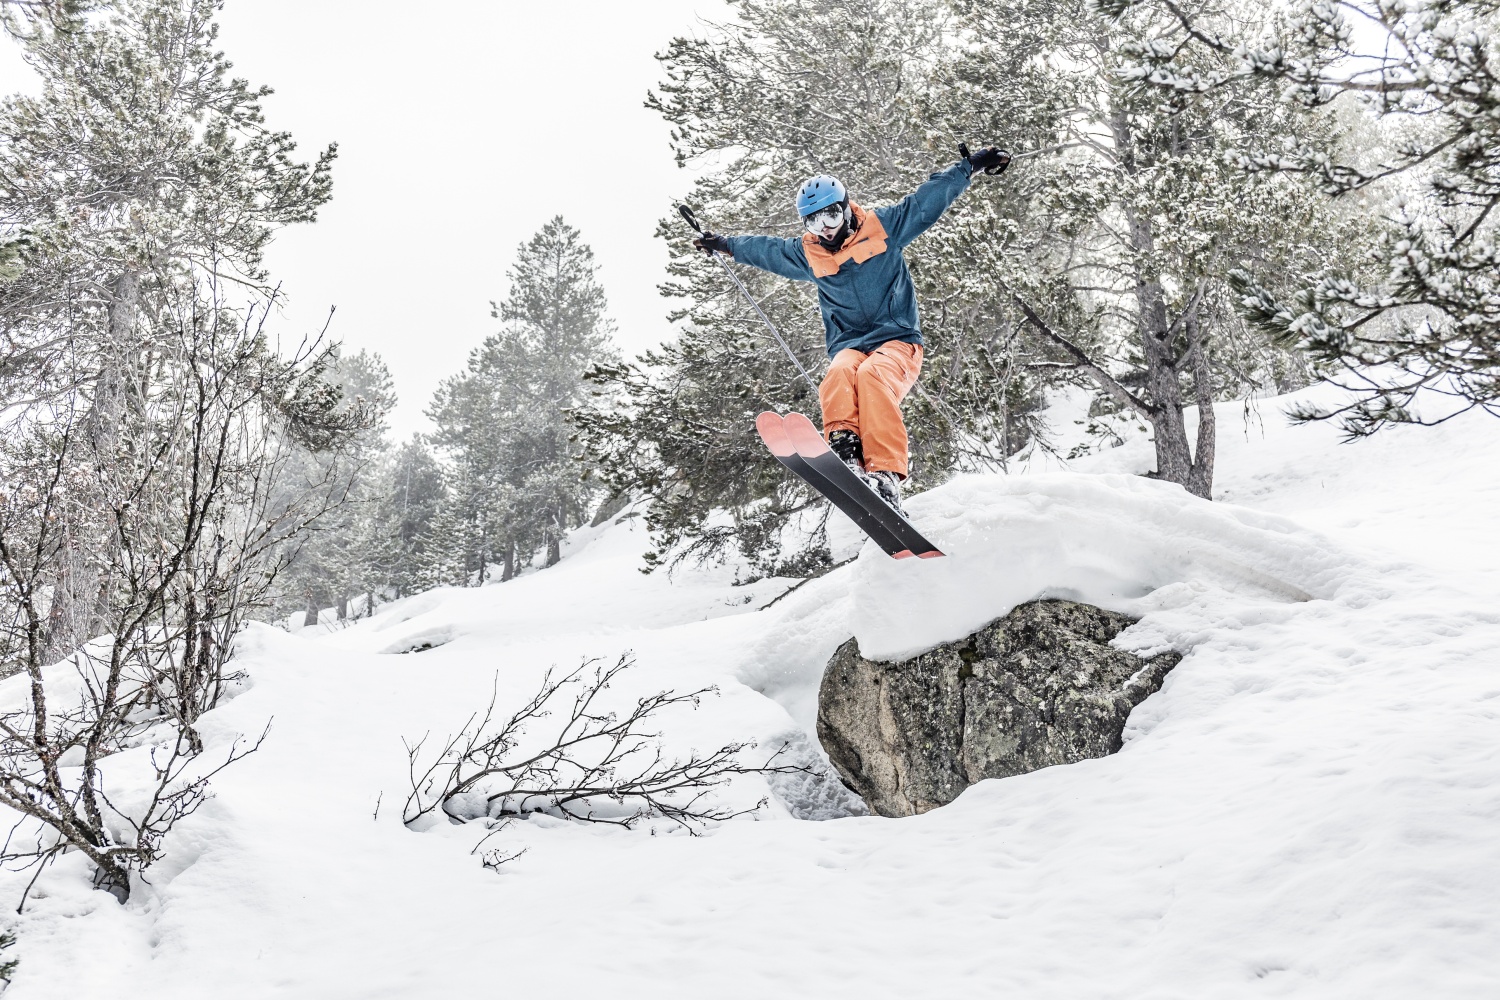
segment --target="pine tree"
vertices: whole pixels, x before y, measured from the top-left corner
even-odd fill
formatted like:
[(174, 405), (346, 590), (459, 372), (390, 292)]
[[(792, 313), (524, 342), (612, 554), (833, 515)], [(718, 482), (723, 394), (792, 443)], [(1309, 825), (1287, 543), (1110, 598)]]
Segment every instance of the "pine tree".
[(445, 488), (425, 532), (415, 538), (421, 551), (417, 561), (416, 585), (419, 591), (441, 586), (464, 587), (481, 583), (480, 571), (488, 562), (489, 550), (486, 538), (475, 518), (474, 507), (478, 493), (474, 488), (468, 466), (459, 463), (445, 479)]
[[(265, 127), (260, 102), (270, 91), (230, 76), (228, 60), (215, 49), (214, 0), (114, 0), (86, 20), (74, 16), (83, 5), (61, 3), (9, 9), (7, 28), (20, 39), (41, 83), (38, 95), (12, 97), (0, 105), (0, 193), (11, 274), (0, 298), (0, 335), (8, 344), (0, 369), (0, 396), (47, 406), (64, 404), (76, 420), (76, 446), (100, 469), (117, 462), (131, 422), (139, 423), (144, 386), (160, 375), (167, 340), (185, 326), (213, 325), (208, 316), (228, 306), (230, 292), (271, 296), (272, 286), (262, 264), (264, 249), (279, 226), (312, 221), (331, 191), (332, 146), (312, 164), (298, 163), (292, 137)], [(108, 525), (80, 510), (67, 544), (55, 554), (49, 654), (59, 657), (80, 640), (99, 633), (101, 569), (120, 540)]]
[(404, 597), (420, 589), (420, 578), (434, 519), (443, 503), (445, 490), (442, 468), (420, 436), (415, 436), (386, 462), (378, 475), (378, 493), (367, 550), (373, 567), (374, 590), (387, 592), (394, 598)]
[[(1279, 288), (1247, 269), (1232, 276), (1247, 316), (1265, 334), (1311, 353), (1323, 374), (1351, 390), (1353, 402), (1331, 410), (1303, 409), (1303, 419), (1337, 418), (1352, 437), (1368, 434), (1391, 422), (1435, 422), (1476, 406), (1500, 415), (1500, 214), (1500, 48), (1500, 8), (1488, 0), (1412, 4), (1356, 1), (1298, 6), (1277, 22), (1244, 19), (1235, 5), (1165, 3), (1158, 0), (1109, 0), (1106, 10), (1150, 23), (1152, 30), (1122, 55), (1122, 70), (1158, 99), (1189, 107), (1214, 107), (1227, 101), (1280, 100), (1294, 112), (1285, 130), (1243, 150), (1235, 165), (1245, 176), (1306, 176), (1359, 212), (1356, 200), (1373, 202), (1387, 217), (1358, 240), (1367, 265), (1311, 270), (1301, 282)], [(1319, 129), (1307, 126), (1342, 106), (1375, 115), (1391, 136), (1373, 151), (1335, 147)], [(1415, 402), (1424, 390), (1449, 399), (1425, 417)]]
[(293, 492), (315, 490), (326, 496), (327, 512), (310, 522), (288, 547), (284, 567), (277, 578), (284, 594), (282, 609), (305, 608), (305, 624), (313, 624), (321, 608), (334, 607), (340, 621), (348, 617), (351, 598), (386, 589), (378, 563), (376, 507), (382, 495), (378, 466), (387, 448), (385, 418), (396, 403), (393, 380), (380, 355), (363, 350), (353, 354), (337, 356), (328, 377), (344, 402), (368, 414), (368, 425), (342, 439), (336, 447), (316, 451), (289, 441), (294, 456), (283, 472), (284, 488)]
[[(613, 360), (610, 323), (592, 252), (575, 229), (556, 216), (519, 249), (509, 276), (510, 296), (492, 311), (506, 326), (471, 353), (466, 371), (443, 382), (427, 412), (437, 426), (433, 442), (451, 455), (454, 471), (442, 519), (445, 529), (459, 530), (468, 547), (462, 560), (473, 582), (484, 582), (490, 562), (500, 561), (504, 580), (540, 546), (548, 567), (559, 559), (562, 534), (587, 520), (589, 501), (598, 488), (588, 478), (590, 466), (576, 442), (568, 414), (584, 400), (583, 372), (591, 364)], [(457, 557), (449, 555), (444, 573), (452, 580)]]
[[(1302, 360), (1242, 323), (1229, 277), (1237, 268), (1273, 288), (1346, 262), (1350, 236), (1362, 223), (1330, 205), (1313, 184), (1292, 175), (1249, 177), (1231, 167), (1237, 156), (1294, 130), (1335, 144), (1340, 128), (1332, 116), (1307, 118), (1269, 95), (1242, 94), (1211, 104), (1166, 101), (1116, 73), (1118, 61), (1154, 31), (1150, 20), (1130, 14), (1110, 21), (1076, 0), (1014, 5), (965, 2), (957, 4), (970, 43), (950, 62), (949, 87), (935, 109), (979, 121), (998, 93), (1021, 97), (1036, 85), (1034, 105), (1051, 108), (1059, 141), (1024, 158), (1009, 175), (1010, 183), (980, 192), (961, 237), (963, 268), (1008, 300), (1002, 306), (1032, 343), (1030, 363), (1092, 387), (1105, 408), (1135, 415), (1150, 425), (1157, 457), (1153, 475), (1210, 498), (1215, 456), (1214, 401), (1285, 385)], [(1185, 409), (1198, 407), (1196, 439), (1190, 441)], [(1018, 63), (1044, 67), (1045, 79), (1018, 71)]]
[[(937, 128), (928, 105), (951, 36), (952, 17), (940, 0), (785, 0), (769, 3), (735, 2), (736, 23), (701, 38), (676, 38), (659, 57), (666, 77), (647, 102), (671, 124), (678, 162), (728, 161), (696, 182), (688, 200), (716, 232), (797, 235), (802, 231), (791, 201), (800, 182), (819, 172), (842, 177), (857, 202), (870, 208), (904, 197), (933, 171), (956, 161), (959, 140), (976, 140), (967, 127)], [(606, 397), (581, 420), (591, 449), (606, 455), (612, 490), (636, 490), (652, 499), (646, 515), (658, 542), (651, 566), (687, 557), (711, 558), (735, 547), (767, 572), (799, 571), (826, 559), (819, 529), (804, 539), (788, 529), (821, 502), (768, 459), (753, 432), (754, 414), (764, 409), (817, 412), (817, 398), (769, 337), (755, 314), (716, 265), (689, 251), (682, 221), (673, 214), (658, 227), (674, 255), (666, 295), (690, 304), (672, 315), (679, 328), (675, 340), (629, 364), (598, 368), (593, 377)], [(954, 468), (998, 467), (1030, 440), (1037, 380), (1010, 362), (1010, 330), (986, 305), (945, 260), (946, 219), (906, 251), (921, 299), (927, 354), (924, 375), (907, 408), (915, 487), (939, 482)], [(816, 378), (827, 363), (814, 288), (740, 267), (738, 274)], [(1043, 141), (1034, 110), (1004, 100), (996, 112), (1016, 139)]]

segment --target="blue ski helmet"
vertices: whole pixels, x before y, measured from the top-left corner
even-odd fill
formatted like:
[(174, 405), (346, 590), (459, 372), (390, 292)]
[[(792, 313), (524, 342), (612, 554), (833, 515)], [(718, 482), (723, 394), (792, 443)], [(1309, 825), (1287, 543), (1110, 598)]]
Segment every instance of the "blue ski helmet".
[(828, 175), (817, 175), (805, 181), (798, 192), (795, 203), (798, 214), (803, 217), (846, 200), (847, 194), (844, 185), (837, 179)]

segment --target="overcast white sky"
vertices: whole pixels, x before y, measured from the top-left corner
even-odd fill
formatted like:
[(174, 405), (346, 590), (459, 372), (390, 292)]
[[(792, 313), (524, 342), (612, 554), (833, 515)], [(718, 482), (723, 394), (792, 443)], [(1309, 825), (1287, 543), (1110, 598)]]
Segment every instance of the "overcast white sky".
[[(308, 159), (333, 140), (339, 143), (333, 198), (316, 224), (283, 230), (270, 252), (269, 265), (289, 296), (284, 331), (294, 335), (319, 328), (330, 305), (338, 306), (331, 331), (351, 349), (370, 348), (384, 356), (401, 399), (392, 424), (398, 438), (428, 426), (422, 412), (439, 380), (462, 369), (469, 351), (498, 326), (489, 316), (489, 301), (506, 297), (505, 273), (518, 245), (559, 212), (594, 246), (623, 350), (632, 354), (666, 337), (666, 303), (656, 292), (667, 259), (664, 245), (651, 234), (690, 180), (672, 161), (665, 124), (641, 105), (661, 74), (653, 55), (677, 35), (703, 32), (699, 17), (723, 19), (721, 0), (566, 0), (450, 0), (437, 6), (378, 0), (229, 0), (222, 17), (221, 45), (241, 76), (276, 89), (266, 106), (271, 127), (292, 131)], [(26, 89), (26, 70), (12, 50), (0, 57), (0, 89)]]

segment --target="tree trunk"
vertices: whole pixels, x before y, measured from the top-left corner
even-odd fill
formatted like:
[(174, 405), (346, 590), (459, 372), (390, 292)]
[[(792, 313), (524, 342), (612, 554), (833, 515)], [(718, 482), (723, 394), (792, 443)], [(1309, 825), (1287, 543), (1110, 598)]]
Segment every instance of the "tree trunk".
[(504, 544), (503, 555), (503, 564), (501, 582), (507, 582), (515, 577), (515, 552), (516, 546), (513, 539), (507, 539)]
[[(58, 551), (48, 618), (45, 659), (50, 663), (61, 659), (84, 642), (102, 633), (109, 606), (109, 581), (101, 578), (98, 566), (116, 564), (109, 554), (116, 542), (102, 510), (93, 517), (71, 525), (67, 542)], [(81, 426), (88, 460), (98, 469), (108, 469), (117, 461), (131, 360), (139, 294), (138, 274), (128, 270), (118, 277), (110, 290), (107, 327), (92, 405)]]
[(1153, 280), (1138, 285), (1137, 296), (1140, 313), (1141, 340), (1147, 369), (1146, 383), (1153, 406), (1150, 418), (1152, 424), (1156, 458), (1155, 477), (1187, 486), (1192, 476), (1193, 458), (1184, 418), (1182, 392), (1172, 347), (1172, 334), (1160, 285)]
[[(1152, 424), (1156, 458), (1154, 477), (1186, 486), (1191, 476), (1193, 463), (1183, 415), (1182, 393), (1173, 352), (1173, 331), (1168, 318), (1164, 292), (1158, 279), (1140, 271), (1137, 264), (1135, 295), (1137, 306), (1137, 322), (1146, 368), (1146, 385), (1152, 407), (1149, 417)], [(1151, 220), (1127, 207), (1126, 216), (1132, 247), (1140, 257), (1147, 257), (1155, 248)]]
[(550, 567), (560, 561), (560, 543), (565, 524), (566, 506), (559, 502), (553, 527), (547, 532), (547, 554), (545, 566)]
[[(1207, 424), (1200, 423), (1198, 438), (1200, 459), (1207, 459), (1203, 470), (1196, 468), (1183, 414), (1183, 397), (1177, 358), (1173, 351), (1174, 325), (1169, 319), (1163, 289), (1157, 276), (1142, 271), (1137, 262), (1135, 295), (1137, 302), (1139, 332), (1146, 366), (1146, 384), (1151, 406), (1149, 417), (1152, 424), (1156, 459), (1155, 478), (1177, 483), (1196, 495), (1208, 499), (1212, 476), (1214, 423), (1210, 404)], [(1138, 261), (1149, 258), (1155, 247), (1151, 220), (1127, 204), (1125, 211), (1130, 243)], [(1130, 175), (1138, 172), (1133, 153), (1133, 135), (1128, 117), (1118, 110), (1110, 118), (1120, 164)], [(1189, 334), (1189, 347), (1203, 362), (1203, 376), (1194, 368), (1195, 388), (1200, 397), (1206, 388), (1210, 399), (1212, 395), (1200, 337), (1195, 339), (1197, 296), (1192, 296), (1180, 321), (1193, 324)], [(1202, 451), (1205, 438), (1209, 442), (1206, 454)]]
[(313, 626), (317, 624), (319, 615), (319, 609), (315, 600), (313, 592), (309, 590), (305, 592), (305, 608), (303, 626), (304, 628)]
[(1195, 307), (1184, 317), (1194, 381), (1194, 395), (1198, 410), (1197, 447), (1191, 475), (1185, 485), (1189, 492), (1205, 499), (1212, 499), (1212, 489), (1216, 451), (1216, 415), (1214, 409), (1212, 374), (1209, 366), (1206, 338), (1199, 325)]
[(68, 541), (55, 556), (56, 563), (47, 615), (42, 659), (43, 663), (52, 663), (62, 659), (77, 646), (76, 638), (81, 630), (74, 620), (81, 602), (73, 591), (74, 584), (84, 573), (85, 567), (82, 555), (76, 542)]

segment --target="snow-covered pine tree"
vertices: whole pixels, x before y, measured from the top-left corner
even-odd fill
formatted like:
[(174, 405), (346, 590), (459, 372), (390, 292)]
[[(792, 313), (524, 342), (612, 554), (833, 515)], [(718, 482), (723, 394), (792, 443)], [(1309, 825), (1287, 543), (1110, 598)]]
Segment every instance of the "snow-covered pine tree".
[(415, 538), (419, 551), (415, 581), (419, 591), (441, 586), (463, 587), (482, 584), (494, 549), (494, 534), (490, 532), (486, 506), (487, 495), (477, 482), (473, 465), (458, 461), (444, 477), (444, 488), (425, 530)]
[(106, 4), (109, 0), (0, 0), (0, 30), (14, 39), (23, 40), (40, 25), (57, 30), (68, 30), (78, 25), (85, 14)]
[[(1124, 70), (1164, 101), (1210, 108), (1231, 101), (1283, 99), (1301, 114), (1282, 132), (1244, 149), (1236, 165), (1248, 174), (1308, 175), (1348, 203), (1369, 198), (1387, 209), (1384, 223), (1363, 242), (1371, 267), (1315, 271), (1293, 287), (1274, 288), (1250, 270), (1234, 276), (1246, 313), (1260, 330), (1311, 353), (1323, 374), (1351, 389), (1355, 402), (1333, 410), (1305, 409), (1303, 419), (1337, 418), (1350, 436), (1367, 435), (1389, 422), (1433, 422), (1477, 406), (1500, 414), (1500, 220), (1494, 210), (1500, 197), (1500, 8), (1490, 0), (1412, 3), (1359, 0), (1298, 5), (1276, 22), (1242, 19), (1236, 6), (1213, 3), (1183, 5), (1155, 0), (1109, 0), (1104, 6), (1117, 16), (1147, 19), (1154, 29), (1124, 54)], [(1339, 105), (1358, 105), (1388, 126), (1392, 139), (1376, 156), (1332, 148), (1320, 130), (1306, 126)], [(1452, 402), (1424, 415), (1413, 404), (1423, 389), (1447, 396)]]
[[(155, 354), (153, 318), (180, 312), (191, 285), (210, 290), (230, 279), (257, 293), (271, 293), (261, 256), (276, 227), (310, 220), (330, 194), (331, 147), (312, 165), (295, 162), (292, 138), (264, 127), (259, 100), (267, 93), (229, 75), (229, 63), (215, 50), (214, 3), (206, 0), (115, 0), (86, 21), (37, 17), (16, 30), (41, 81), (37, 96), (13, 97), (0, 108), (0, 174), (6, 235), (21, 249), (19, 269), (0, 300), (0, 330), (9, 344), (0, 375), (6, 400), (67, 401), (77, 418), (75, 448), (85, 448), (96, 466), (115, 462), (136, 387), (149, 378)], [(98, 559), (120, 543), (106, 522), (73, 524), (70, 544), (57, 553), (47, 648), (54, 658), (100, 630)]]
[[(814, 173), (841, 176), (859, 203), (873, 206), (899, 200), (935, 170), (955, 161), (959, 140), (980, 141), (964, 122), (949, 130), (932, 120), (929, 97), (951, 36), (952, 19), (942, 0), (734, 0), (734, 23), (717, 27), (705, 37), (675, 39), (658, 57), (666, 77), (647, 102), (670, 123), (678, 162), (720, 164), (696, 182), (688, 199), (704, 223), (719, 232), (795, 235), (801, 232), (791, 200), (798, 185)], [(593, 375), (613, 404), (590, 409), (581, 422), (591, 449), (605, 455), (614, 490), (633, 489), (653, 499), (646, 516), (658, 542), (650, 565), (687, 557), (710, 557), (735, 546), (766, 571), (803, 572), (828, 558), (819, 533), (798, 541), (782, 534), (790, 522), (821, 501), (768, 460), (752, 429), (760, 409), (816, 413), (819, 404), (719, 267), (688, 251), (689, 233), (674, 213), (658, 227), (674, 254), (665, 294), (688, 303), (672, 315), (680, 327), (674, 341), (627, 364), (599, 368)], [(1035, 379), (1007, 362), (1008, 329), (963, 282), (941, 257), (944, 223), (907, 250), (922, 303), (928, 357), (924, 377), (908, 408), (916, 484), (937, 482), (952, 469), (993, 465), (1026, 444)], [(815, 377), (826, 364), (823, 332), (812, 287), (741, 268), (740, 276)], [(1036, 131), (1036, 115), (1002, 96), (996, 114), (1008, 121), (1004, 132), (981, 138), (1032, 143), (1051, 137)]]
[[(513, 490), (498, 491), (488, 486), (513, 481), (519, 467), (514, 431), (524, 420), (529, 395), (524, 384), (528, 364), (523, 339), (508, 329), (491, 336), (471, 354), (465, 371), (442, 382), (427, 412), (436, 426), (431, 442), (447, 454), (449, 468), (442, 503), (434, 518), (424, 557), (422, 579), (430, 584), (467, 585), (474, 571), (473, 583), (482, 583), (489, 562), (499, 561), (507, 565), (501, 574), (508, 580), (517, 547), (534, 547), (534, 535), (505, 509)], [(499, 531), (475, 530), (476, 520)]]
[(568, 413), (585, 399), (583, 372), (592, 364), (613, 362), (612, 329), (592, 250), (559, 215), (545, 224), (519, 251), (509, 274), (510, 295), (491, 312), (506, 325), (471, 353), (467, 370), (443, 382), (427, 412), (437, 428), (432, 442), (447, 453), (454, 468), (444, 507), (433, 523), (432, 533), (453, 530), (465, 540), (462, 558), (451, 550), (456, 539), (433, 540), (434, 557), (444, 567), (439, 576), (454, 584), (461, 565), (472, 583), (484, 582), (490, 562), (500, 562), (502, 579), (508, 579), (541, 548), (548, 567), (559, 559), (562, 534), (587, 520), (590, 499), (598, 489), (588, 477), (592, 467), (575, 440)]
[[(1340, 132), (1332, 115), (1304, 116), (1269, 93), (1236, 92), (1214, 102), (1168, 101), (1117, 73), (1122, 53), (1137, 50), (1158, 29), (1150, 15), (1131, 11), (1109, 20), (1083, 0), (1055, 0), (1003, 5), (957, 0), (964, 45), (950, 64), (947, 87), (933, 111), (1003, 129), (1005, 120), (988, 112), (993, 94), (1010, 94), (1009, 102), (1049, 107), (1058, 142), (1023, 151), (1007, 185), (983, 189), (975, 199), (982, 206), (959, 221), (972, 230), (956, 268), (973, 277), (977, 295), (998, 287), (1009, 300), (1010, 313), (1039, 350), (1030, 364), (1092, 386), (1104, 407), (1129, 412), (1151, 425), (1158, 476), (1207, 499), (1212, 491), (1215, 436), (1212, 403), (1260, 390), (1288, 388), (1300, 361), (1242, 323), (1228, 276), (1238, 268), (1267, 287), (1284, 288), (1312, 274), (1328, 274), (1348, 258), (1349, 236), (1362, 222), (1331, 205), (1309, 180), (1289, 174), (1248, 176), (1231, 166), (1244, 153), (1295, 132), (1334, 145)], [(1196, 405), (1200, 418), (1192, 440), (1184, 409)], [(1270, 17), (1246, 8), (1244, 18)]]
[(343, 438), (333, 447), (316, 450), (288, 441), (292, 453), (281, 473), (283, 489), (292, 494), (315, 491), (326, 497), (327, 512), (313, 520), (287, 545), (284, 566), (278, 575), (282, 610), (305, 609), (305, 622), (312, 625), (320, 608), (335, 607), (339, 621), (348, 617), (350, 599), (384, 589), (378, 564), (379, 540), (375, 506), (382, 495), (378, 466), (387, 449), (385, 416), (396, 406), (394, 383), (380, 355), (364, 350), (338, 355), (327, 376), (347, 405), (367, 413), (368, 424)]
[[(324, 379), (331, 357), (315, 342), (286, 357), (273, 350), (260, 327), (275, 297), (261, 254), (277, 228), (311, 220), (330, 195), (331, 148), (311, 164), (296, 161), (291, 137), (264, 126), (260, 91), (229, 75), (229, 62), (216, 50), (212, 0), (111, 0), (86, 19), (41, 17), (7, 24), (39, 76), (37, 93), (0, 103), (0, 233), (9, 245), (0, 292), (0, 396), (6, 403), (0, 435), (0, 663), (30, 675), (29, 698), (3, 712), (7, 743), (0, 760), (0, 801), (25, 818), (0, 860), (30, 866), (76, 850), (96, 866), (96, 884), (125, 897), (132, 872), (151, 865), (171, 827), (205, 799), (205, 784), (184, 774), (204, 748), (196, 722), (219, 698), (237, 631), (272, 586), (270, 551), (317, 512), (300, 497), (271, 495), (284, 440), (329, 447), (367, 420)], [(100, 762), (145, 738), (156, 746), (152, 793), (130, 805), (104, 799)]]
[(426, 445), (424, 438), (418, 434), (386, 459), (378, 473), (371, 534), (367, 550), (373, 569), (374, 592), (368, 595), (372, 604), (378, 594), (387, 594), (393, 598), (404, 597), (420, 589), (420, 575), (433, 521), (443, 501), (445, 488), (441, 465)]
[(545, 548), (545, 565), (553, 565), (559, 560), (561, 537), (570, 528), (587, 522), (591, 500), (597, 490), (567, 414), (587, 396), (583, 374), (591, 364), (614, 361), (613, 330), (592, 249), (558, 215), (520, 248), (509, 276), (510, 296), (499, 306), (498, 317), (521, 335), (524, 355), (531, 359), (526, 383), (531, 398), (516, 438), (527, 473), (516, 486), (513, 517), (533, 526)]

